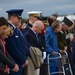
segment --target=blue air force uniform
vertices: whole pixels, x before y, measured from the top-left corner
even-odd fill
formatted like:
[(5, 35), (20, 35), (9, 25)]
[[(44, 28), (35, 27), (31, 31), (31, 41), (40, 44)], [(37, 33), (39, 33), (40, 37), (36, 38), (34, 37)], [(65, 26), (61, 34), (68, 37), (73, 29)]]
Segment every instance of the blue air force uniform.
[[(16, 72), (11, 71), (10, 74), (11, 75), (22, 75), (22, 69), (23, 71), (22, 65), (25, 63), (27, 55), (30, 55), (29, 49), (27, 44), (26, 43), (25, 39), (24, 38), (19, 29), (15, 27), (12, 23), (9, 22), (8, 24), (13, 28), (14, 32), (12, 36), (9, 36), (7, 40), (6, 41), (6, 46), (9, 53), (13, 59), (16, 63), (17, 64), (19, 65), (19, 70), (20, 71)], [(13, 11), (12, 10), (12, 12), (13, 12)], [(15, 12), (16, 12), (16, 11), (15, 10)], [(20, 11), (20, 13), (21, 13), (21, 12)]]

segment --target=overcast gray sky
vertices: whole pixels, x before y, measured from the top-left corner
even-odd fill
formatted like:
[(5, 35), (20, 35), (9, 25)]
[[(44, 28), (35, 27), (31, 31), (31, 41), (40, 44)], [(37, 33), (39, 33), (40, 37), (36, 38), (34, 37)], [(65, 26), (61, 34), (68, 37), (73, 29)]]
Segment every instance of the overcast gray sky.
[(40, 11), (41, 11), (44, 16), (49, 16), (53, 13), (58, 13), (59, 15), (66, 14), (70, 14), (75, 13), (75, 0), (0, 0), (0, 16), (6, 17), (7, 19), (7, 16), (6, 11), (12, 9), (20, 9), (18, 8), (23, 9), (24, 9), (22, 16), (23, 18), (25, 18), (23, 17), (28, 18), (27, 12), (32, 11), (37, 11), (35, 10)]

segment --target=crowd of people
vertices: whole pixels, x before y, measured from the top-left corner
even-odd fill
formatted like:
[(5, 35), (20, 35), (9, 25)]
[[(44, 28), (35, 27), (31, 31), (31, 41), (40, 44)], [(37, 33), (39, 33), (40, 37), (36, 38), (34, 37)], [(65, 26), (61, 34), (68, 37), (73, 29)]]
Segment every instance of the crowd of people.
[[(51, 56), (49, 57), (53, 58), (58, 57), (57, 52), (61, 54), (63, 57), (63, 51), (66, 51), (68, 53), (68, 57), (70, 61), (70, 64), (72, 69), (73, 75), (75, 75), (74, 71), (75, 67), (75, 33), (75, 26), (74, 21), (69, 19), (65, 16), (64, 15), (64, 20), (63, 18), (62, 22), (61, 22), (57, 20), (57, 15), (55, 14), (49, 17), (43, 17), (41, 16), (41, 12), (34, 11), (28, 12), (29, 18), (27, 21), (26, 26), (24, 26), (21, 15), (22, 15), (23, 9), (11, 9), (13, 10), (9, 10), (5, 12), (8, 13), (8, 22), (4, 17), (0, 17), (0, 75), (46, 75), (49, 73), (47, 72), (53, 73), (51, 72), (56, 72), (60, 71), (61, 65), (60, 67), (60, 63), (58, 59), (53, 60), (49, 60), (50, 64), (47, 64), (48, 63), (48, 59), (47, 58), (48, 54), (51, 54)], [(66, 59), (62, 59), (61, 63), (65, 63), (66, 61)], [(49, 65), (50, 70), (49, 72), (47, 66)], [(61, 75), (56, 73), (52, 75)]]

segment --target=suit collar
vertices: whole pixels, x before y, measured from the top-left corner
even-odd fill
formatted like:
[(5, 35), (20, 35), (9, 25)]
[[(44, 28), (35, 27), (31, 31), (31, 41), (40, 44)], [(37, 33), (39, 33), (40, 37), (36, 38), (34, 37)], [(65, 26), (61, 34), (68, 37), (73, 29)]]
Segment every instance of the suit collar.
[(37, 33), (31, 28), (30, 28), (34, 33), (35, 34)]
[(32, 35), (36, 37), (36, 34), (30, 27), (29, 32), (31, 32)]
[(15, 25), (8, 21), (8, 25), (9, 23), (15, 30), (16, 26)]

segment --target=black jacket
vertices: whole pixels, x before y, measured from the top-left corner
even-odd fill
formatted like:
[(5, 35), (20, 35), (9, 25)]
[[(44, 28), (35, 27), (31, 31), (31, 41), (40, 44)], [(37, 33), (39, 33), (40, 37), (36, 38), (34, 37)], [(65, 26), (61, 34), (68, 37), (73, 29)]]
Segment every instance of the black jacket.
[(40, 49), (40, 45), (38, 40), (37, 39), (36, 34), (30, 29), (28, 29), (25, 34), (24, 36), (25, 36), (27, 40), (30, 45), (31, 46), (36, 47)]
[(4, 50), (5, 44), (3, 47), (3, 41), (0, 37), (0, 69), (6, 70), (4, 69), (6, 69), (6, 65), (7, 65), (11, 68), (14, 68), (15, 67), (15, 63), (8, 53), (7, 54), (7, 50), (5, 54), (4, 52)]
[(28, 23), (26, 27), (23, 29), (21, 29), (21, 31), (23, 34), (24, 35), (28, 29), (32, 28), (32, 24)]

